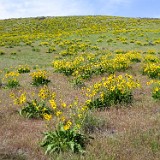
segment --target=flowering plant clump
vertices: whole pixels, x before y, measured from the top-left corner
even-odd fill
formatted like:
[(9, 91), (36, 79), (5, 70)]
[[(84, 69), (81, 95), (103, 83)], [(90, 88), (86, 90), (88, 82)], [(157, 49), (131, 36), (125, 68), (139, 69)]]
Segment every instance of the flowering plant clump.
[(127, 56), (122, 54), (120, 54), (116, 55), (116, 56), (112, 61), (111, 59), (110, 67), (113, 66), (113, 72), (110, 73), (113, 73), (116, 71), (120, 71), (123, 70), (124, 71), (129, 68), (129, 67), (131, 63)]
[(160, 81), (158, 80), (152, 80), (149, 82), (147, 82), (147, 85), (152, 85), (152, 96), (155, 100), (156, 99), (160, 100)]
[(42, 141), (41, 146), (45, 148), (46, 149), (46, 153), (58, 152), (58, 153), (70, 150), (73, 152), (78, 152), (83, 153), (86, 145), (89, 141), (89, 139), (86, 135), (82, 134), (80, 129), (84, 120), (84, 118), (87, 112), (88, 108), (87, 106), (77, 107), (78, 102), (76, 100), (73, 104), (69, 105), (63, 102), (62, 101), (60, 106), (51, 101), (50, 102), (55, 113), (55, 117), (54, 122), (56, 122), (55, 127), (55, 128), (48, 131), (44, 133), (44, 137)]
[(40, 44), (38, 45), (43, 46), (48, 46), (49, 44), (49, 42), (40, 42)]
[(52, 47), (48, 48), (49, 49), (45, 52), (47, 53), (51, 53), (57, 50), (56, 49), (53, 45)]
[(156, 99), (159, 99), (160, 101), (160, 81), (156, 82), (153, 84), (152, 97)]
[(93, 73), (92, 69), (90, 64), (86, 65), (88, 64), (81, 66), (77, 67), (79, 68), (74, 72), (76, 73), (71, 74), (74, 76), (76, 76), (77, 73), (76, 72), (78, 72), (80, 78), (81, 77), (83, 79), (87, 79), (91, 78), (91, 77)]
[[(79, 132), (74, 128), (72, 129), (65, 129), (63, 124), (59, 124), (58, 128), (54, 131), (48, 131), (44, 133), (44, 138), (41, 143), (41, 146), (45, 148), (46, 148), (46, 154), (49, 153), (58, 152), (58, 153), (70, 150), (75, 153), (83, 153), (87, 142), (88, 142), (88, 140), (87, 136)], [(68, 128), (69, 128), (72, 123), (69, 120), (67, 123)]]
[(151, 62), (156, 63), (160, 62), (159, 58), (155, 55), (150, 54), (146, 54), (144, 58), (144, 61), (147, 62)]
[(141, 54), (138, 52), (134, 51), (130, 51), (126, 53), (126, 58), (127, 56), (129, 60), (133, 62), (140, 62), (142, 58)]
[(32, 102), (27, 102), (27, 104), (23, 107), (22, 108), (20, 111), (20, 115), (21, 115), (28, 118), (45, 118), (43, 117), (48, 118), (49, 118), (53, 115), (51, 115), (52, 111), (49, 107), (48, 108), (44, 102), (38, 102), (35, 98), (35, 100), (30, 101)]
[(46, 153), (58, 152), (71, 150), (73, 152), (78, 152), (83, 153), (86, 145), (88, 143), (89, 139), (86, 135), (82, 134), (80, 129), (82, 125), (84, 118), (88, 108), (87, 106), (78, 107), (78, 100), (74, 101), (73, 104), (68, 105), (64, 102), (61, 99), (58, 104), (55, 99), (55, 93), (49, 91), (49, 90), (46, 85), (39, 90), (39, 91), (35, 98), (34, 94), (31, 99), (25, 92), (22, 93), (18, 96), (12, 93), (10, 95), (16, 105), (20, 106), (20, 110), (19, 111), (20, 115), (21, 115), (28, 118), (40, 118), (44, 119), (52, 125), (54, 122), (54, 127), (52, 126), (50, 130), (49, 130), (44, 133), (44, 137), (40, 145), (46, 149)]
[(72, 74), (76, 69), (84, 60), (83, 56), (82, 58), (80, 57), (78, 57), (72, 60), (65, 60), (67, 59), (61, 60), (56, 60), (52, 62), (54, 63), (52, 63), (55, 70), (57, 72), (63, 73), (67, 76), (73, 75)]
[(158, 63), (147, 63), (147, 64), (143, 66), (143, 74), (145, 74), (149, 76), (151, 78), (160, 78), (160, 64)]
[(119, 75), (117, 78), (115, 75), (111, 75), (106, 79), (104, 79), (100, 82), (96, 83), (92, 86), (88, 88), (87, 89), (87, 94), (86, 94), (89, 99), (86, 102), (87, 106), (91, 108), (96, 108), (109, 107), (113, 104), (124, 103), (130, 103), (132, 100), (132, 90), (135, 88), (140, 87), (140, 84), (136, 81), (134, 81), (132, 76), (127, 74), (125, 76)]
[(117, 54), (115, 57), (111, 58), (111, 57), (107, 55), (108, 56), (101, 56), (103, 57), (99, 58), (99, 62), (95, 62), (94, 66), (92, 65), (91, 65), (93, 69), (92, 69), (95, 74), (111, 73), (113, 74), (114, 73), (117, 71), (124, 71), (130, 67), (131, 63), (127, 56), (124, 54)]
[(146, 51), (148, 52), (146, 53), (151, 54), (156, 54), (156, 51), (154, 49), (150, 49)]
[(73, 74), (74, 77), (72, 81), (74, 87), (78, 87), (81, 88), (85, 86), (85, 84), (83, 78), (82, 79), (81, 74), (80, 76), (78, 71), (75, 71)]
[(17, 70), (18, 70), (19, 73), (26, 73), (30, 72), (30, 69), (28, 65), (19, 65)]
[(48, 76), (47, 71), (38, 70), (30, 74), (32, 77), (32, 82), (33, 80), (32, 84), (37, 86), (40, 85), (45, 85), (49, 83), (50, 81), (48, 78)]
[(73, 59), (62, 59), (54, 60), (53, 62), (53, 66), (56, 72), (64, 73), (67, 77), (68, 76), (72, 75), (74, 78), (76, 83), (78, 82), (79, 84), (79, 79), (87, 79), (91, 78), (94, 74), (113, 73), (116, 71), (124, 71), (130, 67), (131, 63), (129, 57), (124, 54), (119, 54), (115, 56), (111, 55), (112, 54), (100, 55), (100, 53), (95, 54), (91, 53), (84, 53), (82, 54), (71, 58)]
[(3, 79), (6, 84), (7, 87), (10, 88), (14, 88), (20, 86), (18, 78), (19, 77), (19, 73), (17, 72), (11, 71), (13, 72), (10, 72), (6, 73), (4, 78)]
[(11, 93), (10, 97), (11, 96), (14, 102), (14, 104), (20, 106), (20, 110), (19, 111), (20, 115), (21, 115), (28, 118), (37, 118), (50, 119), (52, 116), (53, 112), (52, 108), (48, 105), (47, 101), (52, 98), (53, 100), (54, 96), (54, 93), (51, 94), (47, 87), (45, 86), (42, 88), (41, 88), (38, 94), (38, 97), (34, 97), (30, 98), (25, 92), (20, 94), (19, 96), (14, 95), (16, 94)]
[(116, 54), (125, 54), (127, 52), (121, 49), (118, 49), (114, 51)]

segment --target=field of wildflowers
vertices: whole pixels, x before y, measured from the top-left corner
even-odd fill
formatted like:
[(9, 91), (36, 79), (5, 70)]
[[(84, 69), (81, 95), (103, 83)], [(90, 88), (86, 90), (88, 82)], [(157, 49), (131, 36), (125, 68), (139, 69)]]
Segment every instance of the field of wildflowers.
[(0, 157), (11, 159), (15, 157), (21, 159), (65, 159), (101, 159), (115, 160), (124, 159), (159, 159), (160, 155), (160, 62), (160, 19), (151, 19), (129, 18), (105, 16), (84, 16), (78, 17), (47, 17), (42, 20), (38, 18), (32, 18), (0, 20), (0, 120), (1, 124), (0, 135), (0, 140), (1, 144), (0, 151)]

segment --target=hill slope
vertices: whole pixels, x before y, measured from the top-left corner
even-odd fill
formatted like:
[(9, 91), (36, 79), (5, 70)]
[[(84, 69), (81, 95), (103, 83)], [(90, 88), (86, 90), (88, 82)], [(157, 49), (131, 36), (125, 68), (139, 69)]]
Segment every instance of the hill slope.
[[(0, 126), (0, 140), (1, 144), (0, 149), (0, 159), (65, 159), (73, 159), (118, 160), (139, 159), (158, 160), (160, 156), (160, 60), (160, 19), (148, 19), (105, 16), (76, 16), (74, 17), (44, 17), (17, 19), (0, 20)], [(89, 107), (84, 115), (86, 116), (84, 122), (80, 131), (88, 135), (92, 135), (95, 139), (87, 146), (85, 155), (74, 154), (69, 152), (60, 154), (44, 155), (44, 151), (39, 144), (43, 137), (42, 132), (49, 129), (54, 129), (57, 124), (56, 118), (58, 113), (63, 115), (66, 119), (72, 121), (73, 126), (81, 123), (79, 110), (85, 106)], [(39, 95), (47, 88), (50, 92), (54, 92), (54, 96), (57, 107), (54, 111), (53, 118), (49, 122), (44, 120), (44, 115), (37, 119), (29, 119), (19, 115), (19, 111), (26, 105), (25, 99), (19, 99), (26, 95), (28, 101), (33, 102), (35, 98), (39, 102), (42, 97), (43, 103), (45, 98)], [(71, 104), (75, 106), (74, 113), (75, 117), (70, 113)], [(50, 106), (50, 101), (46, 97), (45, 105)], [(44, 78), (42, 82), (41, 80), (36, 81), (36, 77)], [(43, 83), (48, 85), (44, 88)]]

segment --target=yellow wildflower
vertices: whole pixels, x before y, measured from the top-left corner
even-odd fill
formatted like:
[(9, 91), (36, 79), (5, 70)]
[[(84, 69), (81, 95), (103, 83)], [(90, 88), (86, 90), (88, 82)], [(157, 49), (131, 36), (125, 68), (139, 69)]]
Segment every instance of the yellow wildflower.
[(61, 111), (57, 111), (56, 114), (57, 118), (58, 117), (63, 113)]
[(61, 122), (62, 120), (64, 123), (65, 119), (65, 116), (62, 116), (61, 118)]
[(44, 112), (43, 117), (44, 119), (48, 121), (52, 119), (52, 115), (45, 113)]
[(66, 130), (70, 129), (70, 128), (72, 124), (72, 123), (69, 119), (66, 124), (65, 126), (64, 124), (64, 130)]
[(57, 107), (56, 103), (54, 99), (50, 99), (52, 100), (49, 100), (49, 102), (52, 108), (54, 109), (58, 108)]
[(25, 93), (21, 94), (21, 95), (19, 99), (19, 103), (21, 104), (24, 104), (26, 101), (26, 94)]
[(64, 102), (60, 105), (64, 108), (66, 108), (67, 104), (66, 106), (66, 102), (65, 104)]

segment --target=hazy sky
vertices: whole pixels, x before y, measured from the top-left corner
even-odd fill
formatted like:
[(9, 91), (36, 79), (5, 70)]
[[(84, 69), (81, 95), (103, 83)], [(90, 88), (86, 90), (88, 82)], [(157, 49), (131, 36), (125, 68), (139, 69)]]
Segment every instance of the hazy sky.
[(112, 15), (116, 16), (135, 17), (145, 17), (160, 18), (160, 0), (0, 0), (0, 19), (11, 18), (27, 17), (46, 16), (58, 16), (79, 15)]

